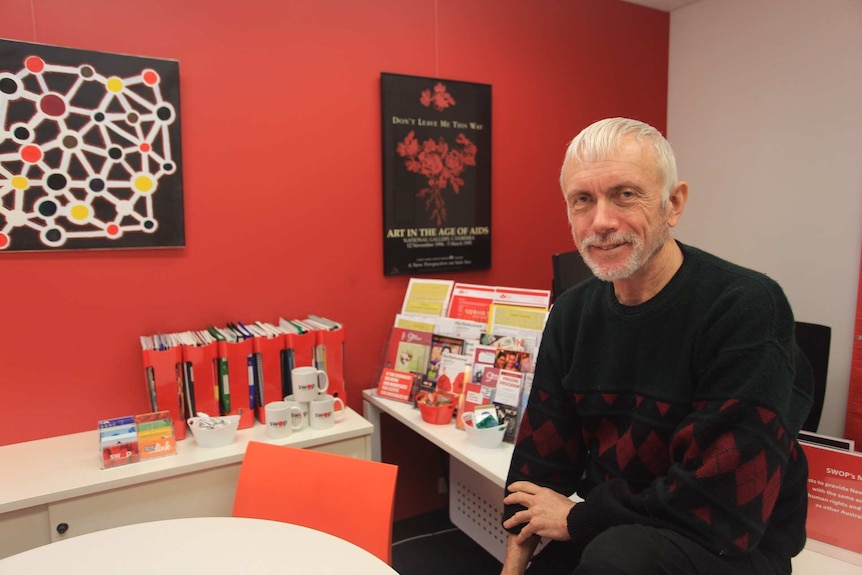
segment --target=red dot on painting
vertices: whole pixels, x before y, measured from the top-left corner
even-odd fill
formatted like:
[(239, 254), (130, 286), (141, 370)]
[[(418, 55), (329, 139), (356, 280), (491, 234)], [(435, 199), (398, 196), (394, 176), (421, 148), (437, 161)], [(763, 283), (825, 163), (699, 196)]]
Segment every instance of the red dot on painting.
[(54, 94), (46, 94), (40, 101), (40, 108), (45, 115), (57, 117), (62, 116), (66, 110), (66, 103), (62, 98)]
[(159, 83), (159, 75), (155, 71), (151, 70), (147, 70), (142, 74), (144, 83), (151, 86)]
[(26, 145), (21, 149), (20, 153), (21, 157), (25, 162), (30, 163), (36, 163), (42, 159), (42, 153), (41, 149), (37, 146), (33, 145)]
[(142, 143), (139, 148), (141, 152), (148, 152), (151, 150), (151, 146), (147, 143)]
[(28, 71), (35, 73), (39, 73), (43, 71), (45, 67), (45, 62), (40, 57), (34, 56), (30, 56), (25, 59), (25, 66)]
[(108, 225), (106, 230), (109, 235), (114, 236), (118, 235), (120, 230), (119, 231), (119, 226), (115, 224), (112, 224)]
[(0, 233), (0, 249), (2, 249), (6, 248), (9, 244), (9, 236), (4, 233)]

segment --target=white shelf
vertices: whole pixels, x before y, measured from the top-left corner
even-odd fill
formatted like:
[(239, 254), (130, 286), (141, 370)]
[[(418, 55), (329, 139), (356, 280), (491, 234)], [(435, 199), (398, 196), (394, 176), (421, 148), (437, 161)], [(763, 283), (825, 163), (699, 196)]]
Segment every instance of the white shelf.
[(367, 404), (363, 414), (375, 427), (372, 448), (372, 458), (379, 460), (379, 412), (386, 413), (463, 463), (501, 488), (504, 487), (513, 450), (513, 444), (503, 443), (500, 447), (493, 449), (480, 448), (469, 443), (465, 431), (456, 428), (454, 423), (443, 425), (430, 424), (423, 421), (418, 410), (410, 404), (378, 396), (375, 389), (363, 390), (363, 400)]
[(239, 430), (233, 444), (218, 448), (202, 448), (197, 445), (190, 432), (185, 439), (177, 441), (177, 454), (107, 469), (100, 468), (97, 430), (4, 446), (0, 448), (0, 514), (118, 488), (224, 466), (241, 462), (248, 442), (252, 440), (304, 448), (311, 448), (370, 435), (374, 426), (348, 407), (344, 418), (328, 430), (302, 429), (283, 439), (273, 440), (266, 437), (264, 426), (256, 422), (253, 427)]

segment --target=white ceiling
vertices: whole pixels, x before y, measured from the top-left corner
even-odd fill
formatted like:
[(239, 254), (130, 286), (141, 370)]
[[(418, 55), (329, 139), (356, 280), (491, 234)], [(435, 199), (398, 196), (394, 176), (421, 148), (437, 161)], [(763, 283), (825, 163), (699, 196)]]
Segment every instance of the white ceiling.
[(696, 2), (697, 0), (623, 0), (628, 2), (641, 5), (660, 10), (669, 12), (686, 5)]

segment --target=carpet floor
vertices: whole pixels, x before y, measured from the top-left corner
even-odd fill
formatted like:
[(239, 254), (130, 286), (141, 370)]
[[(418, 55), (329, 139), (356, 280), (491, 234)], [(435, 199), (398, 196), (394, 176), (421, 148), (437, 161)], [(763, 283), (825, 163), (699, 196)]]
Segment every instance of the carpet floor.
[(448, 509), (444, 509), (395, 522), (393, 526), (393, 540), (392, 567), (401, 575), (499, 575), (501, 563), (450, 522), (448, 516)]

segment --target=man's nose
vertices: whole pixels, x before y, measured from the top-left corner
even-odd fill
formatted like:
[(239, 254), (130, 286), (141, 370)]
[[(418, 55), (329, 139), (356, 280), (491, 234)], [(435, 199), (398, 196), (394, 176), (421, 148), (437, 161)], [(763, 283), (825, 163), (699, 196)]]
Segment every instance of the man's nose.
[(604, 232), (616, 229), (618, 224), (618, 213), (616, 208), (610, 201), (600, 198), (596, 203), (594, 211), (593, 226), (598, 232)]

